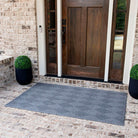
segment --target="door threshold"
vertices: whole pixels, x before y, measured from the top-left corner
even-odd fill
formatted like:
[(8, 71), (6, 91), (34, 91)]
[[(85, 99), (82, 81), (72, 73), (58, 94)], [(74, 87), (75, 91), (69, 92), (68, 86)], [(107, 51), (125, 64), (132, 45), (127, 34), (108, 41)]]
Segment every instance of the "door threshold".
[(109, 80), (108, 83), (114, 83), (119, 84), (123, 84), (122, 81), (115, 81)]
[(81, 77), (71, 76), (63, 75), (60, 77), (59, 77), (56, 75), (48, 74), (44, 76), (49, 77), (53, 77), (62, 78), (73, 79), (80, 80), (93, 81), (98, 82), (111, 83), (120, 84), (124, 84), (120, 81), (111, 81), (105, 82), (104, 79), (93, 78)]

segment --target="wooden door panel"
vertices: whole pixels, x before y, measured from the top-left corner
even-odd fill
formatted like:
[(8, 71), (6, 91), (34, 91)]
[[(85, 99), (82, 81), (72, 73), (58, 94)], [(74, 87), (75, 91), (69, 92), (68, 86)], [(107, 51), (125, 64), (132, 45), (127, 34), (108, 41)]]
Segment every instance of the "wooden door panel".
[(80, 45), (81, 49), (81, 54), (80, 52), (81, 56), (80, 61), (80, 65), (81, 67), (85, 67), (86, 61), (86, 41), (87, 37), (86, 39), (87, 31), (87, 8), (85, 7), (83, 7), (82, 10), (81, 25), (81, 47)]
[(103, 4), (104, 0), (82, 0), (82, 3), (81, 3), (83, 7), (103, 7)]
[(70, 66), (69, 64), (67, 74), (71, 76), (87, 77), (92, 78), (97, 78), (98, 75), (99, 77), (100, 68), (96, 68), (95, 66), (95, 68), (89, 67), (84, 67), (74, 66), (76, 65)]
[(65, 21), (66, 19), (67, 25), (63, 24), (62, 27), (66, 27), (66, 41), (63, 45), (63, 74), (66, 75), (81, 77), (98, 78), (104, 78), (105, 53), (106, 45), (106, 44), (108, 13), (109, 0), (64, 0), (63, 3), (63, 11), (64, 11), (62, 16)]
[(102, 9), (100, 8), (88, 8), (88, 18), (87, 25), (88, 23), (87, 28), (87, 42), (86, 59), (86, 66), (100, 67), (101, 63), (100, 60), (101, 62), (101, 54), (103, 51), (101, 50), (102, 44), (102, 31), (101, 33), (102, 29), (102, 22), (103, 24), (102, 19), (103, 19), (102, 16)]
[(68, 32), (68, 38), (67, 36), (68, 40), (68, 64), (76, 65), (80, 65), (80, 61), (81, 45), (81, 40), (80, 42), (81, 38), (81, 8), (68, 8), (68, 30), (67, 28)]
[(105, 0), (67, 0), (67, 4), (70, 8), (70, 6), (73, 7), (103, 7), (104, 1)]

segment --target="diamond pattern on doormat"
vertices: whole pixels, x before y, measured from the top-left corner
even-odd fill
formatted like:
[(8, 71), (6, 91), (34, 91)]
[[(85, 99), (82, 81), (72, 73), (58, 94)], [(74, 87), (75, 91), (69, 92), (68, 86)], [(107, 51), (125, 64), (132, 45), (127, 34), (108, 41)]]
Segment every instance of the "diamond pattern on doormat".
[(83, 88), (79, 87), (63, 86), (61, 85), (49, 84), (38, 83), (5, 106), (9, 107), (23, 109), (33, 111), (51, 114), (76, 118), (106, 123), (123, 126), (124, 124), (126, 108), (127, 94), (125, 93), (120, 92), (108, 91), (96, 89)]

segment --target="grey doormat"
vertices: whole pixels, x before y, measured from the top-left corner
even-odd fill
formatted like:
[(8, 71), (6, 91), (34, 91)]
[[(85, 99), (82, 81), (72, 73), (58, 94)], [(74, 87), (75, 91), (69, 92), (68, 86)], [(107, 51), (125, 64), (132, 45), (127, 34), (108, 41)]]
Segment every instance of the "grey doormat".
[(64, 86), (60, 85), (48, 84), (38, 83), (15, 99), (11, 102), (5, 106), (10, 107), (22, 109), (39, 112), (57, 115), (70, 117), (88, 120), (96, 121), (101, 122), (123, 126), (124, 124), (126, 108), (127, 94), (118, 92), (100, 90), (98, 89), (91, 89), (78, 87)]

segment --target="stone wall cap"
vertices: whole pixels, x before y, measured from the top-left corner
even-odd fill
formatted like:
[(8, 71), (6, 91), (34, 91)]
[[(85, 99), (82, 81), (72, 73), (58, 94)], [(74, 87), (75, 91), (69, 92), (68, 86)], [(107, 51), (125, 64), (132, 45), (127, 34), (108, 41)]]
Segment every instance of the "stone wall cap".
[(0, 57), (0, 64), (2, 64), (12, 61), (14, 58), (15, 57), (3, 55), (1, 56)]

